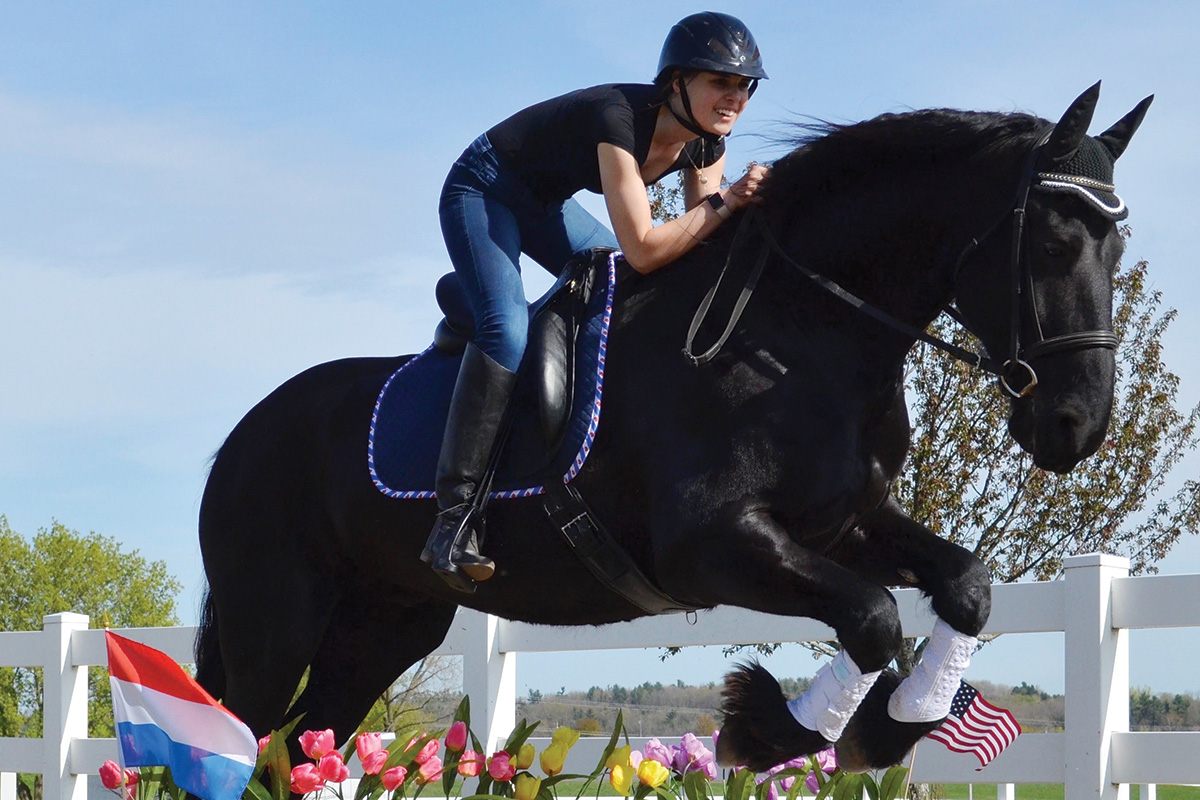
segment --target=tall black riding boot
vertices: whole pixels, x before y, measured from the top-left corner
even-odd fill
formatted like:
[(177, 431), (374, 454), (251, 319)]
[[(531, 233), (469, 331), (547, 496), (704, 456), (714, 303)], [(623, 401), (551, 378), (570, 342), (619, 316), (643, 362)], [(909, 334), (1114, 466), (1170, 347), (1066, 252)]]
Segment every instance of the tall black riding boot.
[(495, 562), (478, 552), (484, 529), (482, 506), (485, 498), (477, 492), (500, 433), (516, 376), (473, 345), (468, 344), (460, 367), (438, 462), (435, 489), (440, 512), (421, 556), (453, 588), (468, 593), (475, 591), (475, 582), (488, 580), (495, 571)]

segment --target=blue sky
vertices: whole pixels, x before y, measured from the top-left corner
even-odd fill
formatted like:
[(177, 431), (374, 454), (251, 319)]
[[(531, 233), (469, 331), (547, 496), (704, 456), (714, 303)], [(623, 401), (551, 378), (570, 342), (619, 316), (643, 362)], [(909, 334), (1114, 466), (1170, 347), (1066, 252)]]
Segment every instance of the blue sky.
[[(346, 356), (415, 352), (425, 347), (437, 318), (431, 288), (448, 266), (436, 220), (437, 194), (449, 163), (481, 130), (528, 104), (587, 84), (652, 78), (663, 36), (676, 19), (703, 7), (677, 2), (521, 2), (503, 3), (105, 3), (7, 2), (0, 5), (0, 514), (27, 536), (56, 518), (71, 528), (108, 534), (168, 566), (184, 583), (180, 617), (192, 623), (203, 583), (194, 524), (209, 458), (242, 414), (283, 380), (313, 363)], [(1200, 399), (1198, 359), (1196, 186), (1200, 185), (1199, 5), (1189, 2), (1009, 2), (730, 2), (720, 8), (746, 20), (760, 43), (769, 75), (730, 142), (730, 165), (777, 157), (772, 124), (802, 114), (838, 121), (927, 106), (1029, 111), (1054, 118), (1095, 79), (1105, 80), (1094, 131), (1112, 123), (1148, 93), (1158, 95), (1145, 123), (1117, 168), (1118, 189), (1132, 208), (1130, 258), (1149, 258), (1154, 284), (1181, 313), (1168, 335), (1166, 361), (1182, 377), (1181, 400), (1189, 406)], [(660, 664), (654, 652), (589, 659), (531, 655), (520, 660), (521, 689), (719, 679), (725, 665), (715, 652), (698, 652)], [(971, 670), (979, 678), (1062, 688), (1062, 668), (1053, 637), (1024, 637), (990, 647)], [(1159, 646), (1200, 656), (1195, 632), (1135, 635), (1133, 681), (1164, 690), (1200, 692), (1189, 658), (1153, 658)], [(1200, 544), (1181, 543), (1162, 565), (1164, 572), (1200, 572)], [(811, 675), (816, 663), (791, 650), (768, 663), (780, 675)], [(548, 284), (533, 266), (527, 280), (532, 295)], [(1173, 483), (1200, 472), (1200, 461), (1189, 459)]]

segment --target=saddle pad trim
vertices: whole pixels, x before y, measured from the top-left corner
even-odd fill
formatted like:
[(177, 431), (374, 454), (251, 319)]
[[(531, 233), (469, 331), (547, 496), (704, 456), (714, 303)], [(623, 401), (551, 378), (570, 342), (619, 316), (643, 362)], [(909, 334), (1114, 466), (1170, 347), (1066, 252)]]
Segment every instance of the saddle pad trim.
[[(600, 333), (595, 375), (595, 385), (588, 427), (580, 447), (568, 470), (562, 477), (562, 483), (567, 484), (577, 476), (589, 456), (600, 419), (607, 345), (612, 316), (615, 291), (617, 258), (623, 257), (620, 251), (614, 251), (608, 255), (608, 285)], [(370, 476), (375, 487), (386, 496), (398, 499), (432, 499), (437, 496), (433, 490), (398, 490), (388, 486), (381, 478), (376, 469), (374, 454), (377, 425), (381, 406), (389, 386), (407, 368), (418, 361), (433, 349), (432, 345), (419, 355), (411, 359), (389, 376), (378, 396), (373, 410), (368, 441), (368, 464)], [(519, 489), (491, 492), (488, 498), (498, 500), (530, 497), (542, 494), (546, 491), (543, 485)]]

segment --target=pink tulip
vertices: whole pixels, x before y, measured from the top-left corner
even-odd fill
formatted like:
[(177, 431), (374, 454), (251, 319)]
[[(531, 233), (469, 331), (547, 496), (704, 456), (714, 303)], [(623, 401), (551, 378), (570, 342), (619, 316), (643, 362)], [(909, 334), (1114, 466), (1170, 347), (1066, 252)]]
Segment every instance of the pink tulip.
[(459, 752), (465, 748), (467, 741), (467, 730), (466, 723), (461, 720), (457, 720), (451, 725), (445, 737), (445, 746), (448, 751)]
[(306, 731), (300, 735), (299, 742), (304, 753), (315, 760), (319, 759), (327, 753), (335, 749), (336, 745), (333, 732), (330, 728), (323, 731)]
[(349, 769), (344, 763), (343, 757), (336, 749), (321, 757), (318, 763), (318, 771), (323, 780), (335, 783), (342, 783), (349, 775)]
[(379, 752), (382, 748), (382, 743), (381, 734), (377, 733), (361, 733), (356, 738), (356, 751), (361, 762), (364, 761), (370, 753)]
[(495, 753), (488, 761), (488, 773), (494, 780), (504, 782), (511, 781), (516, 773), (515, 765), (511, 764), (511, 755), (505, 751), (501, 750)]
[(296, 794), (307, 794), (324, 788), (324, 782), (315, 763), (304, 763), (293, 768), (291, 772), (290, 791)]
[(430, 739), (414, 757), (415, 764), (423, 764), (432, 758), (435, 758), (440, 748), (440, 745), (437, 739)]
[(443, 770), (443, 765), (439, 757), (435, 755), (419, 764), (418, 774), (416, 779), (418, 784), (425, 784), (434, 781), (441, 777)]
[(139, 782), (139, 774), (136, 770), (130, 769), (126, 769), (124, 774), (127, 787), (133, 787)]
[(266, 749), (270, 742), (270, 736), (269, 734), (258, 739), (257, 744), (257, 751), (260, 755)]
[(370, 753), (368, 753), (366, 757), (361, 759), (363, 766), (364, 773), (368, 775), (377, 775), (383, 768), (388, 760), (389, 754), (384, 749)]
[(395, 766), (383, 772), (381, 780), (386, 790), (390, 792), (393, 791), (403, 783), (407, 776), (407, 769), (402, 766)]
[(101, 767), (99, 771), (99, 776), (103, 786), (107, 789), (114, 790), (121, 786), (123, 782), (124, 774), (120, 766), (111, 760), (106, 760)]
[(464, 777), (475, 777), (479, 775), (482, 769), (484, 762), (483, 756), (474, 750), (467, 749), (462, 754), (458, 763), (457, 770), (458, 774)]

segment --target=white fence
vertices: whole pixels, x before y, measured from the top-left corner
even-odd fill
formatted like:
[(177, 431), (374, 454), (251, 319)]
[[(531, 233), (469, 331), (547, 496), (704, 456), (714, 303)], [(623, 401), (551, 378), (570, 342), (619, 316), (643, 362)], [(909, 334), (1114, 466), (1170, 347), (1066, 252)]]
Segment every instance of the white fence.
[[(935, 783), (998, 783), (1002, 800), (1014, 796), (1013, 783), (1059, 783), (1065, 786), (1065, 800), (1128, 800), (1130, 784), (1142, 784), (1141, 800), (1152, 800), (1155, 784), (1200, 784), (1200, 732), (1129, 732), (1128, 631), (1132, 629), (1200, 626), (1200, 575), (1128, 577), (1128, 560), (1103, 554), (1067, 558), (1063, 581), (993, 586), (993, 611), (985, 633), (1065, 632), (1065, 733), (1023, 734), (1009, 749), (980, 772), (974, 756), (952, 753), (939, 746), (922, 745), (912, 778)], [(681, 616), (654, 617), (605, 627), (557, 628), (516, 623), (461, 610), (439, 653), (463, 656), (464, 689), (471, 697), (473, 728), (490, 748), (504, 739), (516, 722), (516, 655), (523, 652), (576, 651), (831, 639), (832, 630), (816, 621), (719, 608), (690, 624)], [(44, 800), (86, 800), (86, 776), (95, 774), (104, 760), (116, 756), (115, 739), (87, 739), (87, 666), (107, 664), (103, 631), (88, 629), (88, 618), (74, 613), (46, 616), (43, 631), (0, 633), (0, 666), (44, 668), (44, 739), (0, 738), (0, 800), (12, 800), (13, 773), (42, 773)], [(162, 650), (182, 663), (191, 663), (194, 628), (127, 629), (120, 633)], [(895, 591), (906, 636), (925, 636), (935, 621), (915, 589)], [(603, 742), (584, 739), (571, 753), (580, 766), (593, 767)]]

